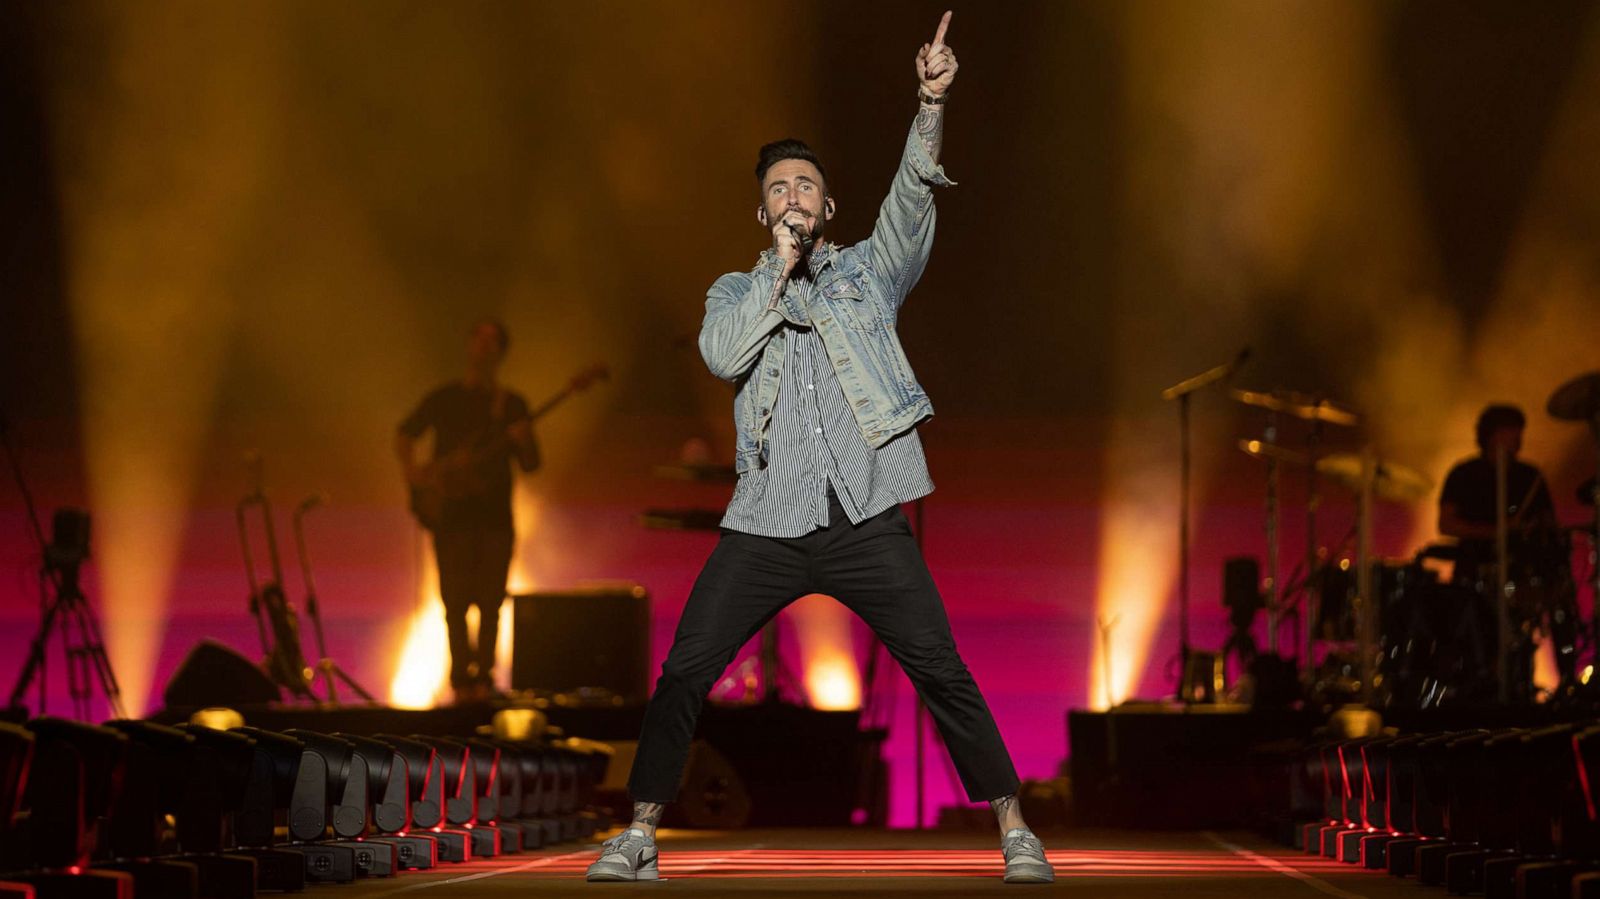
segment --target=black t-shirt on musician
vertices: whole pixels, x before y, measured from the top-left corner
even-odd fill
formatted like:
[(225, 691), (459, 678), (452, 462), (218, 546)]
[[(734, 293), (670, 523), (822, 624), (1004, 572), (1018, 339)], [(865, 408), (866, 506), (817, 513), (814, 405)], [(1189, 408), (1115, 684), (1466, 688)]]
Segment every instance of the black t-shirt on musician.
[(437, 460), (459, 450), (473, 454), (470, 480), (479, 489), (445, 499), (439, 527), (446, 529), (469, 527), (500, 527), (511, 530), (511, 447), (502, 439), (508, 426), (531, 418), (525, 398), (511, 390), (471, 387), (457, 380), (431, 391), (399, 426), (400, 433), (415, 439), (431, 429), (435, 436), (433, 458)]
[[(1440, 498), (1440, 505), (1453, 505), (1458, 516), (1467, 523), (1492, 527), (1496, 522), (1496, 492), (1494, 463), (1482, 455), (1459, 463), (1447, 475)], [(1507, 467), (1507, 521), (1519, 520), (1525, 524), (1550, 519), (1554, 513), (1553, 503), (1547, 486), (1538, 468), (1514, 459)], [(1483, 540), (1460, 540), (1457, 571), (1472, 572), (1477, 565), (1494, 561), (1493, 541)]]

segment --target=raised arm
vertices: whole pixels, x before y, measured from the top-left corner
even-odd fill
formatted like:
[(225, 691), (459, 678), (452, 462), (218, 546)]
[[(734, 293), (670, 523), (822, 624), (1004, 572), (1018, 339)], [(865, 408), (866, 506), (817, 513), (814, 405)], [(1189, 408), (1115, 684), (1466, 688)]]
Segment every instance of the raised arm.
[(918, 85), (919, 108), (908, 137), (899, 169), (882, 205), (871, 240), (873, 266), (888, 285), (892, 303), (897, 308), (920, 277), (930, 253), (936, 216), (933, 200), (933, 187), (953, 185), (938, 163), (942, 148), (945, 102), (958, 67), (953, 50), (943, 43), (952, 13), (945, 12), (932, 42), (921, 47), (915, 60)]
[(953, 13), (947, 10), (943, 15), (932, 43), (923, 45), (915, 61), (919, 82), (918, 97), (921, 105), (914, 125), (914, 129), (930, 161), (937, 164), (942, 146), (943, 120), (943, 107), (958, 67), (953, 50), (943, 43)]

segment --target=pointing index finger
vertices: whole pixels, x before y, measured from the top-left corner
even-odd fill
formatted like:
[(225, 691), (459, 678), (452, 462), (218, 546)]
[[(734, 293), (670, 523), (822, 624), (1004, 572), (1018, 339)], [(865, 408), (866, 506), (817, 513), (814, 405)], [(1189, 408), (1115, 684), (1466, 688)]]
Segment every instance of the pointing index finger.
[(944, 38), (952, 17), (953, 11), (946, 11), (941, 19), (932, 43), (934, 47), (939, 47), (943, 46)]

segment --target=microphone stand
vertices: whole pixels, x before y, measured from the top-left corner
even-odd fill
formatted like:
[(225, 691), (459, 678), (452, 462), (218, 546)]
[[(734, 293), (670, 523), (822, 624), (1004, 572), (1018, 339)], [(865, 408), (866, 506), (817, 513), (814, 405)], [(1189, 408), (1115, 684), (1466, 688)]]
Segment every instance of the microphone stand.
[(1251, 350), (1247, 347), (1230, 362), (1216, 366), (1178, 383), (1161, 392), (1163, 401), (1178, 401), (1180, 437), (1179, 572), (1178, 585), (1180, 670), (1186, 671), (1191, 652), (1189, 611), (1190, 607), (1190, 521), (1192, 456), (1191, 449), (1191, 396), (1200, 390), (1231, 377), (1249, 357)]

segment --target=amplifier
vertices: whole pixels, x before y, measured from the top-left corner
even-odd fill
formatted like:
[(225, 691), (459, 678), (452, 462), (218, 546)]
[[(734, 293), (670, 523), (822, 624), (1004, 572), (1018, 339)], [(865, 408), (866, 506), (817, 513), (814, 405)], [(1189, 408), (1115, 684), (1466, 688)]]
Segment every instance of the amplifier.
[(513, 597), (513, 638), (511, 678), (512, 688), (569, 693), (588, 688), (606, 690), (628, 703), (642, 703), (648, 698), (650, 682), (650, 604), (648, 592), (640, 585), (529, 593)]

